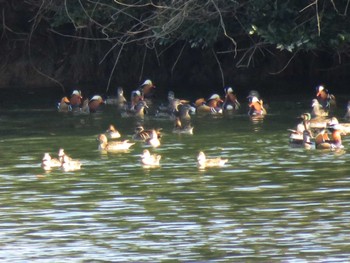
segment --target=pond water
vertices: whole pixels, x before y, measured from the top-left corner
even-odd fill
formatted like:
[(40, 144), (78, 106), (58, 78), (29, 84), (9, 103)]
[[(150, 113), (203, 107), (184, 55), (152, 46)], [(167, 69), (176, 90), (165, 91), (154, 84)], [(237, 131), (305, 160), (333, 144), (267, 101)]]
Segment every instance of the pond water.
[[(290, 148), (288, 144), (288, 128), (293, 128), (297, 123), (296, 114), (271, 107), (270, 114), (261, 122), (253, 124), (245, 113), (229, 117), (217, 118), (210, 117), (202, 118), (193, 116), (194, 136), (172, 134), (172, 122), (167, 119), (145, 118), (144, 127), (159, 127), (163, 129), (162, 145), (151, 151), (162, 155), (160, 168), (144, 169), (140, 163), (140, 155), (146, 146), (142, 143), (135, 144), (128, 153), (102, 154), (97, 149), (97, 135), (106, 130), (109, 124), (115, 124), (123, 138), (131, 139), (136, 122), (131, 118), (121, 118), (113, 108), (106, 108), (104, 113), (78, 116), (58, 113), (54, 107), (41, 109), (14, 109), (2, 110), (0, 116), (0, 182), (1, 188), (0, 203), (0, 260), (4, 262), (209, 262), (341, 262), (350, 258), (350, 188), (349, 137), (344, 137), (345, 151), (340, 153)], [(56, 156), (59, 148), (64, 148), (66, 153), (82, 162), (82, 169), (74, 172), (64, 172), (58, 169), (45, 173), (40, 166), (44, 151)], [(219, 156), (229, 159), (224, 167), (199, 170), (196, 165), (196, 156), (201, 149), (210, 157)]]

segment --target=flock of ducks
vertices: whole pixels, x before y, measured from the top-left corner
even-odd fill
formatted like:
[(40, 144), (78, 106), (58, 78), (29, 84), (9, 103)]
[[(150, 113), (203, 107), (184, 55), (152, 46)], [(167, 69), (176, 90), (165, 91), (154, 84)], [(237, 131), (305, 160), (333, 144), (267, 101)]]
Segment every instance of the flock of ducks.
[[(58, 104), (58, 112), (71, 112), (79, 114), (93, 113), (102, 110), (103, 105), (111, 105), (116, 108), (122, 117), (134, 117), (142, 121), (145, 116), (152, 114), (156, 117), (166, 117), (174, 122), (173, 133), (192, 135), (194, 128), (191, 122), (191, 115), (220, 115), (236, 113), (240, 110), (241, 106), (231, 87), (224, 88), (224, 98), (217, 94), (212, 94), (208, 99), (199, 98), (192, 103), (185, 99), (176, 98), (174, 92), (168, 91), (167, 104), (154, 105), (153, 97), (156, 87), (151, 80), (145, 80), (137, 89), (132, 91), (129, 102), (124, 96), (124, 91), (120, 86), (117, 90), (117, 96), (104, 99), (99, 95), (95, 95), (90, 99), (84, 99), (80, 90), (74, 90), (69, 98), (64, 96)], [(312, 101), (312, 113), (303, 113), (300, 117), (300, 122), (295, 129), (290, 129), (289, 141), (292, 147), (298, 147), (322, 149), (342, 149), (341, 135), (346, 134), (346, 124), (340, 124), (335, 117), (330, 118), (330, 113), (335, 104), (335, 97), (322, 86), (318, 86), (315, 98)], [(137, 125), (131, 140), (120, 140), (121, 135), (112, 123), (105, 132), (98, 135), (98, 149), (102, 152), (110, 152), (127, 151), (138, 142), (143, 142), (147, 145), (157, 149), (161, 144), (161, 129), (153, 129), (145, 130), (142, 125)], [(44, 170), (50, 170), (55, 167), (59, 167), (66, 171), (78, 170), (81, 166), (80, 162), (65, 156), (63, 149), (59, 149), (59, 159), (52, 159), (49, 154), (45, 153), (41, 163)], [(262, 119), (267, 113), (267, 109), (257, 91), (251, 90), (247, 97), (248, 115), (253, 119)], [(224, 166), (228, 160), (220, 158), (207, 158), (204, 152), (200, 151), (197, 157), (197, 166), (200, 168)], [(140, 159), (141, 164), (146, 167), (156, 167), (160, 165), (161, 155), (153, 154), (148, 150), (144, 150)], [(346, 117), (350, 119), (350, 102)], [(328, 130), (331, 134), (331, 140), (328, 136)]]
[[(331, 116), (336, 106), (336, 100), (334, 95), (329, 93), (327, 89), (321, 85), (316, 88), (316, 95), (311, 104), (311, 113), (307, 112), (300, 115), (300, 122), (296, 127), (296, 129), (289, 129), (290, 133), (289, 139), (291, 147), (302, 147), (308, 149), (337, 150), (336, 151), (343, 149), (344, 147), (342, 143), (342, 135), (345, 135), (350, 132), (350, 128), (349, 123), (339, 123), (338, 119), (334, 116)], [(345, 121), (350, 119), (350, 101), (347, 107), (347, 111), (344, 117)]]
[(66, 172), (79, 170), (81, 167), (81, 162), (78, 160), (73, 159), (67, 155), (65, 154), (64, 149), (60, 148), (58, 152), (58, 158), (52, 158), (50, 154), (49, 153), (45, 153), (42, 160), (41, 167), (46, 171), (50, 171), (55, 168), (59, 168)]

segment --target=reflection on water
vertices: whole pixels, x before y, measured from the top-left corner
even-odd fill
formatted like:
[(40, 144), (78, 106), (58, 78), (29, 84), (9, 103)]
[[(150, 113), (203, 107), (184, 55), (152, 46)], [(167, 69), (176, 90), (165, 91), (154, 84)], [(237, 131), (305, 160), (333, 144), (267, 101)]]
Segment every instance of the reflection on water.
[[(123, 262), (198, 261), (233, 262), (344, 262), (350, 257), (349, 246), (350, 189), (348, 151), (339, 154), (290, 148), (288, 144), (288, 128), (295, 126), (295, 118), (287, 118), (283, 115), (269, 115), (257, 123), (252, 123), (247, 115), (239, 115), (222, 118), (193, 118), (194, 135), (173, 134), (171, 120), (146, 118), (143, 123), (145, 127), (163, 127), (162, 146), (151, 151), (162, 155), (161, 166), (153, 169), (142, 168), (140, 156), (146, 147), (143, 143), (138, 143), (127, 153), (100, 153), (97, 149), (97, 135), (106, 130), (109, 124), (115, 124), (124, 139), (130, 139), (136, 124), (133, 119), (122, 119), (112, 110), (97, 115), (75, 116), (47, 110), (42, 111), (10, 111), (0, 114), (0, 183), (2, 188), (0, 215), (0, 260), (8, 262), (29, 261), (52, 262), (73, 261), (80, 262), (103, 261)], [(44, 152), (55, 154), (61, 146), (73, 157), (81, 160), (83, 165), (81, 171), (67, 172), (56, 170), (46, 173), (39, 166)], [(229, 160), (223, 168), (199, 170), (196, 165), (196, 156), (201, 149), (210, 156), (220, 156)], [(349, 137), (344, 137), (344, 146), (349, 149)]]

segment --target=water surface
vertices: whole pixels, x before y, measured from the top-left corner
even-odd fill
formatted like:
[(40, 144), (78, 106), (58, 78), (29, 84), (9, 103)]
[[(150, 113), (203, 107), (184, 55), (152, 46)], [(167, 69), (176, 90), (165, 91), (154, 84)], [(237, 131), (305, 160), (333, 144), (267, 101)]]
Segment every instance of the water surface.
[[(297, 122), (295, 115), (273, 110), (262, 122), (255, 124), (244, 114), (221, 118), (193, 118), (194, 136), (172, 134), (172, 121), (165, 119), (146, 118), (144, 127), (163, 127), (162, 146), (151, 151), (162, 155), (161, 167), (153, 169), (144, 169), (140, 163), (140, 155), (146, 146), (138, 142), (128, 153), (102, 154), (97, 150), (97, 135), (107, 129), (109, 124), (115, 124), (124, 138), (130, 139), (136, 123), (133, 119), (120, 117), (114, 109), (109, 108), (102, 114), (76, 116), (69, 114), (61, 114), (50, 108), (4, 110), (0, 115), (0, 182), (1, 188), (0, 203), (0, 260), (6, 262), (227, 262), (342, 262), (350, 258), (350, 216), (349, 137), (343, 137), (346, 151), (339, 153), (289, 148), (287, 128), (293, 128)], [(48, 172), (41, 170), (40, 163), (45, 151), (55, 156), (61, 146), (73, 158), (80, 159), (83, 164), (81, 171), (65, 172), (58, 169)], [(210, 157), (220, 156), (229, 160), (225, 167), (199, 170), (196, 165), (196, 156), (201, 149)]]

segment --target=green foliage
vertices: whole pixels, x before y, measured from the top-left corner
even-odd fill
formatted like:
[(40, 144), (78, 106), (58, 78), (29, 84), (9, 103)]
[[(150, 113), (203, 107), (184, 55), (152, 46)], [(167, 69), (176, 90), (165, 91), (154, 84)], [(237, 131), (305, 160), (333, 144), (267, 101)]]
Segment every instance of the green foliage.
[[(301, 50), (309, 51), (318, 50), (329, 50), (346, 52), (349, 47), (350, 22), (348, 18), (346, 1), (339, 3), (334, 1), (322, 0), (312, 2), (300, 0), (246, 0), (242, 1), (226, 0), (185, 0), (131, 1), (90, 0), (86, 1), (49, 1), (44, 7), (45, 17), (50, 26), (58, 30), (74, 25), (73, 36), (79, 29), (94, 28), (94, 32), (100, 32), (99, 37), (118, 43), (136, 43), (150, 47), (157, 45), (170, 46), (178, 41), (186, 41), (191, 48), (210, 48), (228, 38), (237, 41), (236, 49), (249, 49), (249, 45), (253, 46), (258, 44), (273, 47), (279, 50), (294, 52)], [(37, 4), (38, 12), (43, 10), (39, 2), (32, 0)], [(238, 46), (239, 43), (244, 43), (243, 47)]]

